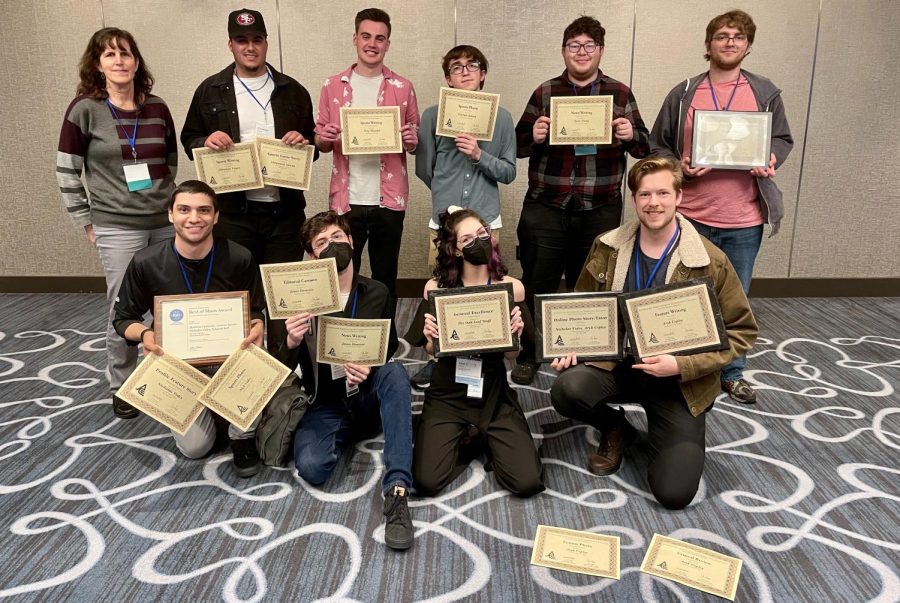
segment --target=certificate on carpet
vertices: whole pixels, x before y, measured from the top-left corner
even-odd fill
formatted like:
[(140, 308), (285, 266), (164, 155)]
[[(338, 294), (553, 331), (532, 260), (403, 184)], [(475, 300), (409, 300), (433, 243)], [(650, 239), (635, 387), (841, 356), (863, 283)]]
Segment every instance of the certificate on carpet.
[(391, 319), (356, 319), (326, 316), (321, 316), (318, 321), (316, 361), (323, 364), (341, 365), (349, 362), (364, 366), (380, 366), (386, 363), (390, 332)]
[(657, 534), (654, 535), (640, 568), (641, 572), (672, 580), (690, 587), (734, 601), (742, 567), (742, 560), (696, 545)]
[(336, 261), (333, 257), (327, 259), (274, 264), (261, 264), (260, 269), (269, 317), (275, 319), (285, 319), (302, 312), (308, 312), (315, 315), (337, 312), (342, 309)]
[(257, 137), (255, 141), (257, 146), (263, 183), (268, 186), (273, 186), (303, 190), (309, 190), (315, 148), (312, 144), (292, 146), (284, 143), (280, 140), (267, 137)]
[(281, 364), (261, 348), (251, 344), (245, 349), (238, 348), (227, 359), (199, 395), (199, 401), (208, 408), (218, 414), (243, 431), (247, 431), (281, 385), (291, 372), (289, 368)]
[(530, 564), (600, 577), (620, 579), (620, 537), (543, 525), (538, 525)]
[(144, 413), (180, 435), (184, 435), (194, 422), (203, 409), (203, 405), (198, 401), (198, 397), (210, 380), (207, 376), (185, 362), (170, 354), (157, 355), (149, 352), (115, 394)]
[(477, 140), (491, 140), (494, 132), (499, 105), (499, 95), (489, 93), (444, 87), (441, 87), (438, 105), (438, 111), (435, 134), (440, 136), (455, 137), (460, 134), (469, 134)]
[(232, 148), (227, 150), (214, 150), (206, 147), (196, 148), (192, 150), (197, 178), (206, 183), (217, 193), (224, 193), (263, 188), (264, 184), (260, 166), (256, 142), (251, 142), (235, 143)]

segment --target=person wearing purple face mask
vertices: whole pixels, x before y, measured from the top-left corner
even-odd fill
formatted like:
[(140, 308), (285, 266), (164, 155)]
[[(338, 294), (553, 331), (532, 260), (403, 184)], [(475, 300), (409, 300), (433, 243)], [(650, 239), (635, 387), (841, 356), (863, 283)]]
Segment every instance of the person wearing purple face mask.
[[(504, 356), (514, 360), (519, 351), (479, 354), (465, 359), (471, 365), (480, 366), (482, 385), (480, 391), (473, 391), (467, 385), (456, 382), (456, 373), (461, 359), (454, 357), (442, 357), (437, 360), (430, 385), (426, 391), (413, 457), (413, 472), (417, 493), (428, 495), (437, 493), (464, 471), (470, 461), (485, 452), (499, 484), (517, 496), (528, 497), (543, 491), (542, 468), (526, 419), (514, 391), (508, 384)], [(438, 254), (434, 277), (425, 285), (424, 298), (405, 338), (413, 345), (423, 346), (428, 353), (434, 353), (433, 342), (438, 335), (436, 318), (428, 312), (427, 293), (440, 288), (454, 288), (505, 283), (512, 283), (516, 305), (510, 314), (510, 330), (519, 337), (532, 337), (533, 325), (525, 303), (525, 288), (519, 280), (508, 275), (489, 227), (475, 211), (452, 206), (442, 217), (436, 240)]]

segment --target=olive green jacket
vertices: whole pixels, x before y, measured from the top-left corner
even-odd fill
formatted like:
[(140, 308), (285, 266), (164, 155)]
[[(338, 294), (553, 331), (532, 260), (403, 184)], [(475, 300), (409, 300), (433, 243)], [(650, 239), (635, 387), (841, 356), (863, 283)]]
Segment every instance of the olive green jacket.
[[(746, 352), (756, 340), (758, 327), (735, 270), (723, 252), (699, 234), (683, 216), (676, 214), (681, 228), (680, 242), (672, 253), (665, 279), (665, 283), (677, 283), (704, 276), (711, 277), (722, 313), (730, 348), (725, 350), (675, 356), (680, 370), (680, 386), (691, 413), (696, 416), (704, 412), (714, 401), (720, 389), (720, 369), (736, 357)], [(631, 260), (639, 222), (635, 220), (616, 229), (600, 235), (595, 240), (575, 287), (578, 292), (623, 291)], [(616, 364), (613, 360), (588, 363), (605, 370), (612, 370)]]

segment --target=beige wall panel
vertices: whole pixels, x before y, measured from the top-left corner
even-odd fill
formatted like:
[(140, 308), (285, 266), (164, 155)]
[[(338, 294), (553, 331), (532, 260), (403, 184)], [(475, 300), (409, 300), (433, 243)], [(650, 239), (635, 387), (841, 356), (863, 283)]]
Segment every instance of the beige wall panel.
[(801, 187), (790, 277), (831, 278), (900, 277), (900, 257), (896, 254), (900, 219), (900, 190), (892, 180), (900, 170), (900, 138), (896, 132), (900, 120), (900, 87), (896, 58), (900, 53), (900, 10), (897, 3), (881, 0), (853, 1), (844, 0), (824, 2), (804, 168)]
[[(185, 2), (181, 0), (159, 0), (140, 4), (138, 11), (132, 0), (102, 0), (105, 25), (124, 28), (133, 34), (156, 80), (153, 92), (165, 100), (172, 114), (179, 136), (194, 92), (201, 81), (233, 62), (233, 57), (228, 49), (227, 18), (230, 12), (249, 5), (243, 0)], [(279, 70), (278, 23), (275, 0), (255, 0), (251, 6), (263, 14), (269, 38), (268, 62)], [(179, 141), (179, 167), (176, 182), (196, 178), (195, 166), (184, 153)]]
[[(307, 11), (297, 4), (281, 2), (281, 17), (285, 72), (299, 80), (309, 91), (317, 108), (321, 86), (326, 78), (346, 69), (356, 61), (356, 52), (352, 42), (355, 14), (372, 3), (344, 2), (330, 4), (327, 10)], [(440, 60), (446, 50), (452, 47), (454, 25), (452, 0), (433, 2), (426, 0), (390, 0), (376, 4), (390, 14), (392, 23), (391, 46), (386, 56), (385, 65), (412, 82), (416, 90), (420, 113), (428, 106), (436, 103), (441, 79)], [(399, 270), (399, 278), (423, 278), (427, 275), (426, 258), (428, 241), (427, 226), (431, 211), (430, 191), (415, 177), (414, 157), (408, 158), (410, 188), (410, 203), (405, 222)], [(332, 159), (331, 154), (323, 154), (314, 166), (313, 180), (309, 194), (307, 215), (327, 209)], [(364, 263), (362, 273), (369, 274), (368, 264)]]
[(3, 192), (0, 204), (0, 222), (3, 234), (0, 238), (0, 276), (36, 276), (99, 273), (99, 263), (82, 230), (74, 228), (65, 211), (55, 178), (55, 165), (60, 126), (67, 106), (74, 97), (78, 81), (77, 64), (91, 34), (101, 26), (100, 2), (79, 0), (37, 0), (25, 3), (5, 3), (0, 35), (6, 42), (0, 50), (0, 60), (6, 67), (0, 82), (0, 138), (3, 142), (3, 159), (0, 163), (0, 188)]
[[(757, 26), (757, 32), (752, 51), (742, 64), (745, 69), (769, 78), (783, 90), (782, 96), (795, 142), (793, 151), (776, 176), (785, 198), (785, 214), (779, 234), (770, 239), (767, 229), (754, 274), (758, 277), (782, 278), (788, 276), (791, 240), (793, 232), (805, 126), (814, 51), (818, 0), (803, 0), (787, 3), (777, 0), (759, 0), (743, 8), (752, 15)], [(636, 32), (633, 88), (647, 125), (651, 129), (665, 96), (677, 83), (706, 70), (709, 64), (703, 59), (706, 24), (715, 16), (735, 8), (734, 2), (727, 1), (683, 0), (674, 11), (673, 4), (664, 0), (640, 0), (637, 4)]]
[[(490, 64), (484, 90), (501, 94), (501, 104), (511, 112), (515, 123), (519, 119), (531, 93), (542, 82), (559, 75), (565, 68), (561, 54), (562, 38), (566, 26), (583, 13), (598, 19), (606, 30), (605, 51), (599, 67), (614, 79), (628, 83), (631, 75), (630, 71), (634, 6), (632, 1), (587, 2), (567, 0), (551, 3), (518, 2), (498, 3), (485, 3), (472, 0), (458, 0), (458, 43), (475, 45), (484, 52)], [(518, 160), (516, 180), (510, 186), (501, 186), (503, 229), (501, 239), (503, 254), (512, 274), (519, 276), (522, 270), (515, 258), (516, 230), (528, 181), (527, 160)]]

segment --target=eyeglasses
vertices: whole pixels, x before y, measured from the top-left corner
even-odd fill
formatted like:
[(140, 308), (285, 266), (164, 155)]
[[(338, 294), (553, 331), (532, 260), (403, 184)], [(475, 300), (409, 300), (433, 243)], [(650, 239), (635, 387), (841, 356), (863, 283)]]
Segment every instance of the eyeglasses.
[(718, 34), (714, 36), (711, 39), (717, 43), (725, 43), (729, 41), (736, 43), (742, 43), (747, 42), (748, 36), (744, 34), (739, 34), (732, 36), (725, 34)]
[(462, 74), (464, 69), (470, 72), (479, 72), (482, 68), (481, 64), (477, 61), (471, 61), (465, 65), (461, 64), (455, 64), (449, 67), (449, 73), (452, 75), (458, 75)]
[(325, 238), (321, 238), (314, 240), (311, 246), (314, 253), (317, 255), (325, 249), (331, 242), (348, 242), (347, 234), (340, 230), (338, 230), (329, 237)]
[(491, 238), (491, 228), (488, 226), (482, 226), (476, 233), (464, 235), (457, 238), (457, 244), (459, 248), (468, 248), (474, 245), (476, 239), (487, 240)]
[(574, 55), (579, 53), (581, 49), (584, 49), (585, 53), (590, 55), (594, 53), (600, 45), (594, 42), (588, 42), (583, 44), (576, 42), (571, 42), (563, 46), (569, 53)]

